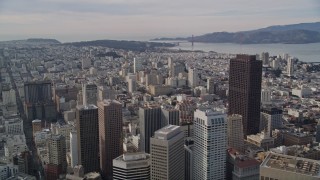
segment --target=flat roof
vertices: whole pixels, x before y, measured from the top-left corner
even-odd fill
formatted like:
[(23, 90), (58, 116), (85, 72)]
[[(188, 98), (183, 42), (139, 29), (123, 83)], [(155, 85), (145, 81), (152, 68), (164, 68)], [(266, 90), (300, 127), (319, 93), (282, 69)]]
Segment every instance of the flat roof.
[(274, 153), (270, 153), (266, 158), (261, 165), (261, 167), (264, 167), (286, 171), (317, 177), (320, 177), (320, 170), (319, 172), (320, 166), (319, 161), (315, 160), (286, 155), (278, 154)]
[(78, 104), (77, 109), (82, 110), (95, 109), (99, 108), (93, 104), (89, 104), (87, 105), (79, 105)]
[(181, 132), (180, 127), (181, 126), (172, 125), (168, 125), (164, 127), (156, 131), (155, 131), (154, 135), (155, 133), (154, 137), (158, 139), (164, 139), (162, 140), (167, 139), (165, 140), (169, 139), (180, 132)]
[(112, 104), (112, 103), (121, 105), (121, 103), (119, 101), (115, 100), (107, 99), (105, 99), (102, 101), (99, 102), (102, 103), (104, 105), (108, 105)]
[(145, 160), (150, 158), (150, 155), (146, 153), (142, 152), (138, 152), (134, 153), (126, 153), (114, 159), (116, 160), (126, 162), (134, 161)]
[(33, 120), (32, 123), (38, 123), (43, 121), (37, 119), (35, 120)]

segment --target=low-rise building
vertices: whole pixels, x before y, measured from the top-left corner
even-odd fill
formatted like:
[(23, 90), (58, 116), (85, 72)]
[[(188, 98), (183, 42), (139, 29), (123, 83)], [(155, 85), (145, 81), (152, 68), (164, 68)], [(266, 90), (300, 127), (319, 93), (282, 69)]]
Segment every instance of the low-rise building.
[(267, 135), (263, 132), (261, 133), (259, 133), (255, 135), (248, 135), (247, 138), (247, 142), (251, 143), (266, 150), (269, 150), (269, 148), (273, 148), (274, 146), (274, 139), (271, 137)]
[(258, 180), (259, 178), (259, 170), (260, 162), (254, 159), (249, 157), (242, 154), (238, 151), (236, 149), (230, 148), (229, 150), (228, 148), (227, 159), (227, 170), (226, 179), (229, 180), (249, 180), (247, 179), (254, 180)]
[(292, 156), (278, 154), (274, 153), (270, 153), (265, 159), (262, 163), (260, 167), (260, 180), (271, 180), (269, 179), (280, 180), (284, 179), (297, 180), (305, 179), (312, 180), (319, 180), (320, 178), (320, 170), (319, 172), (320, 166), (319, 161), (303, 158)]
[(150, 85), (149, 88), (150, 94), (154, 96), (165, 95), (169, 94), (173, 91), (172, 90), (170, 86), (162, 85)]

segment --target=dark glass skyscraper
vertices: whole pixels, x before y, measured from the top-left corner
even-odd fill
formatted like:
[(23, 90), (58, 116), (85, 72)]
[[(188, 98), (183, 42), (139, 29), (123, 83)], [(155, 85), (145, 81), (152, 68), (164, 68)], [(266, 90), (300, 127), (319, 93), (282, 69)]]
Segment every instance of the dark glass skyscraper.
[(43, 82), (44, 81), (40, 81), (36, 82), (29, 82), (24, 84), (25, 98), (25, 103), (28, 104), (38, 103), (51, 102), (52, 100), (52, 93), (51, 82), (47, 81)]
[(78, 148), (78, 157), (79, 165), (82, 165), (84, 168), (84, 173), (95, 172), (99, 172), (100, 168), (99, 167), (99, 139), (98, 108), (94, 105), (90, 105), (83, 106), (78, 106), (76, 110), (76, 122), (78, 142), (77, 146)]
[(150, 139), (154, 134), (155, 131), (165, 126), (165, 124), (162, 120), (161, 109), (159, 105), (154, 105), (150, 104), (139, 108), (139, 112), (140, 130), (140, 140), (141, 138), (140, 150), (146, 152), (146, 153), (150, 153)]
[(28, 82), (24, 84), (25, 98), (24, 104), (24, 108), (28, 121), (31, 123), (32, 120), (37, 119), (45, 120), (50, 122), (55, 121), (56, 121), (56, 107), (53, 101), (52, 97), (52, 93), (51, 82), (49, 81), (36, 81), (32, 82)]
[(244, 136), (251, 134), (259, 133), (260, 113), (261, 90), (262, 70), (262, 61), (256, 60), (256, 56), (246, 55), (237, 55), (236, 58), (230, 60), (229, 88), (229, 114), (240, 114), (243, 118), (243, 126)]

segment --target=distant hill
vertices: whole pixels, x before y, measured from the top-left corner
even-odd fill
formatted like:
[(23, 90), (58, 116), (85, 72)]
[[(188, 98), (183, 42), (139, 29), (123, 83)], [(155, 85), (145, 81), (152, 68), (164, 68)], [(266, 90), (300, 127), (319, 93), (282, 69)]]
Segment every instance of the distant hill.
[[(253, 30), (249, 31), (233, 32), (219, 32), (209, 33), (204, 35), (196, 36), (193, 39), (194, 42), (215, 43), (228, 43), (251, 44), (260, 44), (273, 43), (294, 44), (298, 44), (313, 43), (320, 42), (320, 21), (315, 23), (307, 23), (295, 24), (279, 26), (272, 26), (260, 29)], [(161, 40), (163, 41), (172, 40), (178, 40), (176, 41), (183, 40), (192, 41), (191, 36), (186, 38), (158, 38), (153, 40), (157, 41)]]
[(31, 43), (36, 43), (51, 44), (59, 44), (62, 42), (57, 41), (59, 40), (53, 39), (49, 39), (35, 38), (29, 38), (31, 39), (27, 39), (26, 42)]
[(4, 41), (0, 41), (0, 44), (31, 44), (36, 45), (49, 44), (53, 45), (54, 44), (61, 44), (58, 40), (54, 39), (50, 39), (36, 38), (32, 38), (24, 40), (20, 40)]
[(176, 45), (170, 43), (150, 42), (131, 41), (127, 41), (107, 40), (96, 40), (94, 41), (87, 41), (79, 42), (65, 43), (62, 45), (70, 45), (79, 47), (86, 46), (99, 46), (112, 48), (117, 49), (122, 49), (136, 51), (144, 51), (148, 49), (153, 49), (159, 47), (172, 47)]
[(283, 25), (269, 26), (269, 27), (258, 29), (258, 31), (279, 31), (296, 30), (304, 30), (315, 31), (320, 32), (320, 22), (317, 22), (313, 23), (301, 23), (299, 24)]

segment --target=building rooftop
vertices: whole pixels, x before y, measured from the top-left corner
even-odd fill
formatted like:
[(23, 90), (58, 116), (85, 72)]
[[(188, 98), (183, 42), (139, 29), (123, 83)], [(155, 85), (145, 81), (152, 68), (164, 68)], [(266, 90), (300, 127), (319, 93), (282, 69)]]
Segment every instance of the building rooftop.
[(150, 155), (146, 153), (142, 152), (139, 152), (135, 153), (127, 153), (120, 156), (116, 158), (115, 159), (115, 160), (127, 162), (132, 161), (142, 160), (149, 159), (150, 157)]
[(303, 132), (288, 132), (285, 134), (291, 135), (297, 137), (303, 137), (312, 136), (312, 134), (308, 134)]
[(95, 172), (92, 172), (85, 174), (85, 179), (96, 179), (100, 177), (101, 176), (100, 173)]
[(32, 123), (41, 123), (42, 121), (38, 119), (34, 120), (33, 119)]
[(180, 126), (172, 125), (168, 125), (154, 132), (155, 136), (154, 137), (158, 139), (169, 139), (173, 136), (181, 132)]
[(202, 109), (204, 110), (197, 109), (196, 112), (199, 113), (200, 113), (205, 116), (212, 116), (219, 115), (223, 115), (223, 113), (219, 111), (215, 111), (211, 109)]
[(19, 118), (15, 118), (13, 119), (9, 119), (4, 122), (7, 124), (12, 124), (19, 123), (23, 122), (23, 120)]
[(64, 138), (64, 136), (60, 134), (56, 134), (58, 135), (51, 135), (50, 139), (55, 140), (60, 140)]
[(37, 177), (33, 176), (27, 174), (21, 173), (20, 172), (11, 177), (6, 180), (36, 180), (36, 178)]
[(104, 100), (99, 103), (101, 103), (105, 106), (112, 104), (117, 104), (121, 105), (122, 104), (118, 101), (109, 99), (104, 99)]
[(150, 166), (151, 160), (150, 162), (151, 155), (143, 152), (138, 152), (136, 153), (127, 153), (120, 156), (114, 159), (113, 160), (113, 166), (115, 167), (119, 167), (125, 169), (135, 169), (137, 168)]
[(266, 158), (261, 165), (261, 167), (265, 167), (282, 170), (284, 171), (288, 171), (301, 174), (318, 177), (320, 178), (320, 170), (319, 172), (320, 166), (319, 161), (303, 158), (285, 155), (278, 154), (274, 153), (270, 153)]
[(274, 107), (266, 107), (262, 109), (261, 112), (271, 115), (280, 114), (282, 114), (283, 111), (281, 109)]
[(97, 109), (97, 106), (96, 106), (92, 104), (88, 104), (88, 105), (83, 106), (85, 105), (78, 105), (77, 108), (79, 110), (86, 110), (93, 109)]
[(274, 139), (263, 132), (261, 133), (249, 135), (247, 135), (247, 139), (253, 140), (257, 142), (268, 141), (269, 141), (273, 140)]
[(230, 148), (226, 151), (228, 151), (229, 155), (233, 160), (234, 158), (235, 164), (236, 166), (240, 168), (246, 168), (254, 166), (259, 166), (260, 164), (260, 162), (255, 159), (254, 159), (242, 154), (237, 150), (233, 148)]
[(258, 166), (260, 165), (259, 161), (256, 160), (251, 158), (247, 158), (245, 159), (241, 159), (236, 162), (236, 166), (238, 166), (240, 168), (245, 168), (254, 166)]

